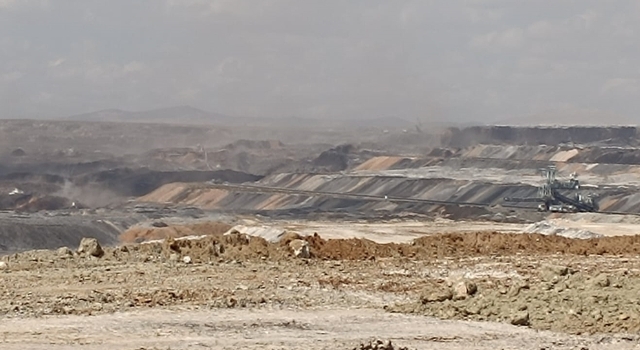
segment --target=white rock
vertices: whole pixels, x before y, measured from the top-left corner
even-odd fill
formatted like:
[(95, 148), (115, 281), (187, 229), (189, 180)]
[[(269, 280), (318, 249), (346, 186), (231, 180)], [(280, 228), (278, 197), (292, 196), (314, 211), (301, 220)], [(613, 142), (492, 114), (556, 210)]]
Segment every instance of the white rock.
[(460, 281), (455, 287), (453, 292), (454, 296), (453, 295), (454, 300), (461, 300), (466, 298), (471, 295), (475, 294), (477, 290), (477, 286), (473, 282), (469, 281)]
[(310, 253), (308, 245), (308, 242), (305, 241), (300, 239), (295, 239), (289, 243), (289, 246), (293, 251), (294, 256), (301, 258), (308, 258), (310, 257)]
[(191, 264), (192, 262), (192, 260), (190, 256), (187, 256), (183, 257), (183, 262), (186, 264)]
[(522, 233), (534, 233), (538, 234), (554, 236), (560, 236), (570, 238), (584, 239), (597, 238), (602, 237), (602, 235), (589, 231), (574, 228), (562, 227), (558, 226), (554, 223), (549, 221), (541, 221), (533, 224), (524, 229)]
[(86, 237), (81, 240), (79, 247), (77, 251), (80, 254), (87, 254), (96, 257), (101, 257), (105, 254), (103, 250), (97, 239), (93, 238), (86, 238)]
[(58, 256), (62, 258), (65, 258), (73, 256), (73, 252), (67, 247), (60, 247), (57, 251)]

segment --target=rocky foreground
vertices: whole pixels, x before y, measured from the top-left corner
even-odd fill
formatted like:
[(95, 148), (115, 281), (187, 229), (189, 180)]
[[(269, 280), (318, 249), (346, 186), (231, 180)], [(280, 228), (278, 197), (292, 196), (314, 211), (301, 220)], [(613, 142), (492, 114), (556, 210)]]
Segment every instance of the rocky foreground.
[[(85, 239), (77, 249), (31, 251), (1, 257), (0, 309), (5, 327), (24, 322), (37, 324), (41, 320), (85, 319), (89, 322), (112, 315), (135, 315), (153, 310), (172, 310), (178, 314), (236, 312), (276, 315), (285, 312), (307, 312), (377, 310), (391, 320), (398, 315), (454, 320), (494, 322), (510, 332), (520, 329), (550, 331), (549, 339), (566, 339), (556, 344), (551, 340), (538, 339), (548, 349), (571, 348), (580, 344), (602, 348), (608, 344), (618, 349), (636, 342), (640, 326), (640, 260), (636, 253), (640, 247), (633, 237), (576, 240), (538, 235), (480, 233), (439, 235), (421, 238), (409, 244), (379, 244), (365, 240), (325, 240), (317, 236), (304, 237), (291, 234), (278, 243), (268, 243), (262, 239), (238, 234), (220, 235), (103, 248), (95, 239)], [(316, 348), (398, 349), (404, 346), (430, 348), (443, 342), (420, 338), (421, 330), (417, 328), (413, 337), (398, 333), (378, 342), (371, 340), (372, 333), (359, 333), (333, 347), (320, 344)], [(11, 344), (10, 330), (0, 328), (0, 343)], [(453, 349), (470, 339), (454, 338), (446, 343)], [(94, 343), (80, 336), (77, 341), (66, 339), (67, 344)], [(388, 347), (387, 339), (400, 346)]]

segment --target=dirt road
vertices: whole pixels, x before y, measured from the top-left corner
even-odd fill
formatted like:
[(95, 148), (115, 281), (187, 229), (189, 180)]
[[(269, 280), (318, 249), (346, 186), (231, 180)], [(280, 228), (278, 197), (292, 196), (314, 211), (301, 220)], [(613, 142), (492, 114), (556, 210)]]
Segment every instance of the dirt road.
[(419, 349), (493, 349), (633, 349), (636, 342), (620, 337), (582, 337), (543, 332), (496, 323), (487, 323), (437, 320), (432, 318), (385, 313), (381, 310), (363, 309), (289, 310), (252, 309), (248, 310), (218, 310), (198, 311), (179, 309), (157, 310), (153, 309), (94, 316), (62, 316), (33, 319), (4, 320), (0, 325), (0, 346), (8, 350), (28, 349), (56, 350), (84, 348), (99, 349), (302, 349), (352, 349), (360, 343), (376, 338), (390, 340), (396, 345)]

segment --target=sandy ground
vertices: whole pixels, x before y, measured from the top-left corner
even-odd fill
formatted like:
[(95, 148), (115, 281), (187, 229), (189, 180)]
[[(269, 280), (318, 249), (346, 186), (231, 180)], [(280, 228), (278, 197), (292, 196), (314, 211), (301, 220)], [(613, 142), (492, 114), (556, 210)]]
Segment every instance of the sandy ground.
[(599, 223), (579, 222), (575, 222), (564, 219), (550, 220), (559, 227), (573, 228), (585, 230), (605, 236), (623, 236), (636, 235), (640, 234), (640, 224), (610, 223)]
[(635, 342), (618, 338), (569, 336), (550, 332), (543, 332), (497, 323), (481, 322), (443, 321), (428, 317), (391, 314), (380, 310), (364, 309), (292, 310), (226, 310), (196, 311), (171, 309), (173, 310), (145, 310), (93, 316), (63, 316), (32, 319), (4, 320), (0, 325), (0, 341), (3, 349), (49, 349), (56, 350), (84, 348), (99, 349), (333, 349), (350, 349), (369, 339), (386, 339), (397, 345), (420, 349), (580, 349), (635, 349)]
[[(281, 228), (288, 231), (295, 232), (303, 236), (311, 236), (316, 233), (322, 237), (328, 239), (366, 238), (378, 243), (404, 243), (423, 236), (441, 233), (457, 233), (487, 231), (510, 233), (522, 232), (528, 225), (490, 222), (463, 222), (444, 219), (437, 219), (433, 221), (420, 221), (398, 220), (391, 222), (352, 222), (348, 223), (332, 221), (270, 221), (261, 223), (270, 227)], [(254, 225), (260, 223), (255, 221), (245, 221), (246, 225)]]
[[(350, 349), (375, 337), (416, 349), (632, 349), (640, 338), (627, 335), (640, 333), (640, 274), (637, 243), (628, 237), (610, 238), (598, 248), (588, 242), (556, 237), (493, 234), (465, 234), (424, 237), (412, 244), (383, 245), (360, 240), (324, 241), (317, 237), (307, 238), (314, 256), (307, 259), (296, 258), (287, 243), (271, 244), (241, 235), (215, 236), (202, 240), (130, 245), (106, 249), (95, 258), (89, 245), (83, 255), (63, 249), (55, 251), (32, 251), (3, 257), (0, 267), (0, 349), (208, 349)], [(519, 316), (526, 311), (526, 322)], [(516, 318), (521, 326), (511, 325)]]
[[(485, 231), (507, 233), (520, 233), (526, 230), (531, 224), (525, 224), (490, 222), (457, 221), (444, 219), (437, 219), (433, 221), (416, 221), (400, 220), (389, 222), (353, 222), (349, 223), (330, 221), (268, 221), (260, 222), (253, 220), (245, 220), (243, 224), (269, 227), (298, 233), (303, 236), (309, 236), (317, 233), (324, 238), (331, 239), (365, 238), (378, 243), (406, 243), (423, 236), (444, 233), (468, 233)], [(617, 236), (627, 236), (640, 234), (640, 217), (635, 217), (615, 215), (606, 215), (590, 213), (581, 213), (556, 217), (552, 216), (547, 221), (558, 227), (583, 230), (610, 237)]]
[(562, 215), (554, 214), (550, 215), (549, 221), (558, 226), (562, 227), (573, 228), (590, 231), (605, 236), (627, 236), (640, 234), (640, 216), (634, 215), (611, 215), (596, 213), (573, 213), (575, 214)]

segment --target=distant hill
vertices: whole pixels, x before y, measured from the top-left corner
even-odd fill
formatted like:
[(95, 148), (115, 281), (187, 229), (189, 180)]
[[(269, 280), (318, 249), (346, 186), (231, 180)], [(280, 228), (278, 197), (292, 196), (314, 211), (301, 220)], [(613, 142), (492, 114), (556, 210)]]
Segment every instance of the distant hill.
[(438, 122), (430, 120), (409, 120), (396, 117), (362, 118), (305, 118), (294, 116), (285, 116), (272, 118), (244, 117), (237, 117), (206, 111), (189, 106), (177, 106), (143, 111), (130, 111), (118, 109), (108, 109), (75, 115), (59, 120), (99, 122), (161, 123), (165, 124), (193, 124), (200, 125), (213, 124), (233, 126), (241, 125), (258, 127), (265, 126), (336, 128), (363, 129), (371, 129), (369, 128), (396, 130), (413, 130), (417, 128), (430, 128), (442, 124), (450, 127), (450, 123)]
[(640, 120), (634, 120), (629, 117), (611, 112), (591, 109), (561, 108), (546, 111), (528, 116), (517, 118), (512, 118), (501, 120), (491, 124), (515, 126), (638, 126)]
[(226, 115), (204, 111), (190, 106), (177, 106), (165, 108), (143, 111), (128, 111), (117, 109), (110, 109), (76, 115), (65, 118), (65, 120), (80, 121), (124, 122), (149, 123), (196, 124), (223, 124), (236, 123), (240, 121), (238, 118), (231, 117)]
[(389, 128), (390, 129), (413, 128), (416, 123), (407, 121), (403, 119), (390, 117), (376, 118), (343, 119), (335, 118), (328, 118), (324, 119), (314, 118), (286, 117), (280, 117), (282, 118), (267, 119), (271, 125), (280, 125), (314, 127), (339, 128), (362, 129), (368, 129), (372, 128), (383, 129)]
[(61, 120), (80, 121), (113, 122), (153, 123), (188, 124), (209, 124), (262, 126), (266, 125), (281, 126), (329, 127), (396, 128), (413, 128), (416, 123), (397, 118), (355, 119), (322, 119), (302, 118), (293, 116), (285, 117), (268, 118), (234, 117), (218, 113), (209, 112), (189, 106), (177, 106), (143, 111), (129, 111), (118, 109), (109, 109), (70, 116)]
[(388, 128), (392, 129), (403, 128), (412, 128), (416, 126), (417, 122), (408, 121), (404, 119), (395, 117), (379, 117), (381, 118), (363, 119), (359, 119), (345, 120), (341, 122), (347, 126), (354, 127), (371, 128), (369, 127), (378, 128)]

